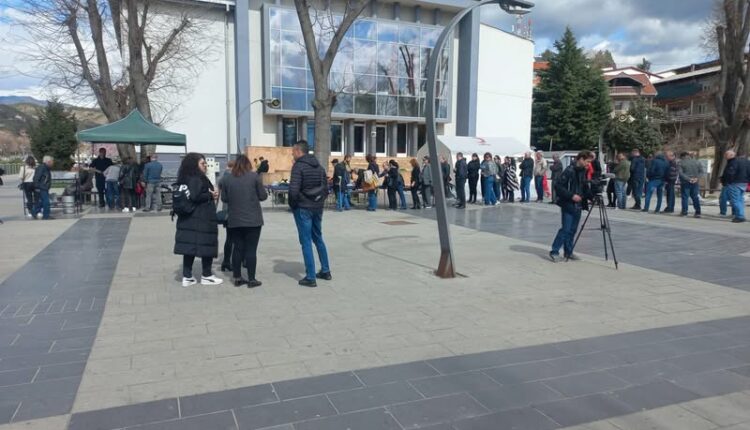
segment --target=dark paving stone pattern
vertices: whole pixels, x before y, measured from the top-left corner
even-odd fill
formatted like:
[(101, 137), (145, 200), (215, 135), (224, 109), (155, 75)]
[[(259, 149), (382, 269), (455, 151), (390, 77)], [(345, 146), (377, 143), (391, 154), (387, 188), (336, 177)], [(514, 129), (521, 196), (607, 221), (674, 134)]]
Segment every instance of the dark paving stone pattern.
[[(545, 430), (577, 425), (702, 398), (750, 389), (750, 320), (748, 316), (528, 347), (472, 354), (320, 376), (115, 408), (72, 414), (70, 430), (107, 429), (131, 429), (356, 430), (463, 430), (512, 428), (518, 430)], [(27, 374), (20, 372), (5, 377), (12, 381)], [(0, 414), (7, 413), (0, 404)]]
[(70, 412), (101, 319), (112, 278), (129, 226), (129, 219), (111, 220), (79, 220), (71, 227), (0, 285), (0, 424), (52, 416)]
[[(750, 258), (740, 255), (750, 251), (750, 241), (744, 238), (728, 235), (649, 225), (633, 222), (610, 220), (617, 259), (621, 262), (729, 287), (750, 291)], [(560, 215), (553, 205), (533, 203), (504, 203), (498, 208), (468, 211), (449, 208), (448, 213), (449, 221), (455, 225), (550, 246), (560, 226)], [(582, 253), (605, 257), (598, 216), (596, 212), (591, 217), (576, 249)], [(410, 211), (412, 215), (435, 219), (435, 210)], [(536, 249), (518, 249), (519, 252), (534, 253), (546, 259), (546, 252), (538, 253)], [(643, 217), (661, 216), (648, 214)]]

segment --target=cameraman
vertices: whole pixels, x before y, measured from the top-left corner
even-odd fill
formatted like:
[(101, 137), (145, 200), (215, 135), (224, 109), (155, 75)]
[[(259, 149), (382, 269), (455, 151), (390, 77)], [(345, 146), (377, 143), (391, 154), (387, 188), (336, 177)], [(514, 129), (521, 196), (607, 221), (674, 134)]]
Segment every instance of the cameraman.
[(575, 163), (566, 168), (554, 185), (556, 194), (556, 204), (561, 207), (562, 225), (555, 238), (549, 256), (554, 263), (560, 260), (559, 254), (560, 248), (564, 248), (564, 258), (572, 260), (578, 260), (573, 254), (573, 244), (580, 220), (582, 210), (588, 206), (588, 200), (594, 199), (587, 177), (587, 170), (593, 158), (591, 151), (581, 151), (576, 157)]

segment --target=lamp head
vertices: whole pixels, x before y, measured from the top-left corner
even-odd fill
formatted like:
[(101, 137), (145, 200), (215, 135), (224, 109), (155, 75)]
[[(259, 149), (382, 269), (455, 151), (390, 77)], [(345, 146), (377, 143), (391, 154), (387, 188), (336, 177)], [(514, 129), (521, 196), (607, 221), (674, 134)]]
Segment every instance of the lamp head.
[(273, 109), (278, 109), (281, 105), (281, 101), (277, 98), (266, 99), (265, 102), (266, 106)]

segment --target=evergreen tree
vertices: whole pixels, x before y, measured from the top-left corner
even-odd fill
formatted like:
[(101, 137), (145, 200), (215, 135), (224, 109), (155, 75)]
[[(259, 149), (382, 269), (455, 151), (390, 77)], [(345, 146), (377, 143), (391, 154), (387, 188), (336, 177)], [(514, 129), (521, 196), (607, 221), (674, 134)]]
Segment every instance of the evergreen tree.
[(650, 72), (651, 71), (652, 63), (649, 61), (644, 57), (643, 59), (642, 57), (642, 62), (638, 65), (636, 67), (644, 71)]
[(549, 69), (540, 73), (541, 81), (535, 92), (532, 126), (535, 131), (536, 147), (548, 148), (551, 139), (554, 150), (564, 150), (595, 149), (598, 144), (599, 137), (611, 110), (607, 86), (600, 69), (594, 68), (584, 54), (571, 30), (567, 28), (561, 40), (556, 41), (554, 45), (558, 52), (551, 58)]
[(54, 157), (54, 168), (58, 170), (69, 170), (73, 163), (72, 155), (76, 152), (78, 143), (75, 134), (77, 130), (77, 121), (74, 115), (66, 112), (62, 103), (53, 100), (48, 102), (45, 108), (40, 112), (38, 124), (30, 130), (30, 136), (32, 153), (40, 161), (45, 154)]
[(591, 60), (593, 67), (600, 69), (607, 68), (616, 68), (616, 64), (610, 51), (608, 50), (600, 50), (595, 52)]
[(605, 129), (604, 142), (608, 152), (612, 154), (619, 152), (629, 152), (636, 148), (646, 155), (653, 154), (662, 149), (664, 138), (660, 129), (660, 124), (667, 117), (661, 108), (653, 106), (643, 100), (638, 100), (630, 106), (627, 114), (620, 115), (609, 120)]

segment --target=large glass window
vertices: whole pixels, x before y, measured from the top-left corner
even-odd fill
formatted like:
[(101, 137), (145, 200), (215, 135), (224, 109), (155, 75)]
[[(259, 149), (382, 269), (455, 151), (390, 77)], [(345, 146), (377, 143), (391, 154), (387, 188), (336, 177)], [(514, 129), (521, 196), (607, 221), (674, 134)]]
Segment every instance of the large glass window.
[(283, 118), (282, 121), (282, 146), (287, 147), (291, 147), (298, 141), (297, 136), (297, 123), (296, 119), (290, 118)]
[[(432, 51), (442, 28), (433, 26), (368, 18), (356, 20), (342, 42), (333, 64), (329, 83), (332, 90), (338, 93), (334, 112), (338, 114), (419, 118), (423, 115), (424, 99), (426, 95), (426, 71)], [(270, 66), (269, 81), (272, 96), (280, 98), (282, 105), (280, 111), (312, 112), (310, 93), (302, 97), (302, 91), (314, 89), (296, 11), (278, 6), (266, 6), (268, 10), (269, 35), (268, 39), (270, 56), (267, 60)], [(447, 119), (449, 95), (451, 91), (449, 77), (449, 60), (446, 49), (441, 57), (438, 75), (439, 82), (436, 87), (437, 108), (436, 112), (438, 119)], [(326, 15), (313, 20), (320, 54), (324, 56), (334, 31), (330, 28), (330, 21)], [(342, 17), (334, 16), (334, 25), (338, 25)]]
[(343, 141), (342, 124), (338, 123), (333, 123), (331, 126), (331, 153), (334, 154), (339, 154), (339, 155), (343, 153)]
[(363, 155), (365, 151), (365, 126), (360, 124), (358, 125), (354, 125), (354, 135), (353, 150), (356, 155)]
[(315, 123), (312, 121), (308, 121), (307, 124), (307, 136), (306, 138), (308, 143), (310, 147), (310, 149), (314, 149), (315, 145)]
[(382, 156), (386, 155), (387, 137), (387, 126), (376, 126), (376, 136), (375, 140), (376, 146), (376, 154)]
[(397, 155), (407, 155), (407, 124), (398, 124), (397, 129)]

